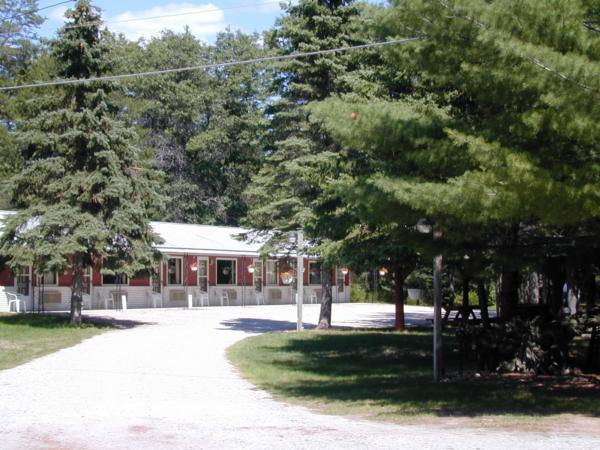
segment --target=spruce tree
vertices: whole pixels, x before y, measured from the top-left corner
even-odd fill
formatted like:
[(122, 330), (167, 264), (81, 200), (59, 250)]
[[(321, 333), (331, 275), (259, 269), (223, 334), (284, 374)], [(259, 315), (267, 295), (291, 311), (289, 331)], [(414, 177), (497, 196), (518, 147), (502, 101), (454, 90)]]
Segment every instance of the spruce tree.
[[(116, 119), (119, 108), (109, 100), (108, 93), (115, 88), (110, 83), (89, 82), (58, 88), (50, 88), (31, 105), (32, 116), (18, 125), (18, 139), (25, 165), (22, 171), (11, 180), (11, 201), (20, 211), (7, 222), (3, 236), (2, 252), (13, 267), (33, 265), (38, 273), (46, 271), (62, 271), (71, 266), (74, 274), (71, 289), (71, 323), (80, 323), (85, 269), (102, 265), (104, 272), (116, 272), (131, 275), (151, 267), (154, 259), (153, 243), (160, 242), (149, 226), (149, 211), (161, 206), (162, 198), (156, 191), (156, 172), (140, 158), (140, 153), (133, 143), (136, 137), (133, 131)], [(85, 0), (80, 0), (65, 14), (69, 21), (58, 33), (58, 39), (52, 43), (52, 53), (62, 78), (82, 79), (104, 75), (110, 68), (110, 39), (107, 32), (100, 30), (101, 18), (95, 7)]]
[[(271, 119), (266, 140), (266, 158), (260, 171), (253, 179), (245, 194), (249, 209), (246, 219), (248, 225), (261, 230), (277, 229), (284, 233), (302, 228), (314, 245), (324, 245), (328, 239), (321, 229), (313, 226), (315, 216), (310, 205), (319, 198), (328, 177), (335, 177), (337, 161), (337, 147), (320, 127), (309, 121), (307, 112), (303, 107), (310, 102), (369, 85), (357, 75), (364, 66), (364, 55), (340, 53), (288, 60), (276, 66), (273, 71), (273, 93), (280, 98), (267, 108), (267, 115)], [(286, 55), (296, 52), (316, 51), (365, 43), (369, 38), (363, 33), (362, 6), (358, 6), (351, 0), (303, 0), (287, 7), (285, 16), (278, 20), (276, 27), (267, 34), (265, 41), (272, 51)], [(322, 291), (319, 327), (329, 327), (331, 319), (332, 261), (324, 257), (322, 267)], [(319, 252), (318, 247), (313, 246), (313, 250)]]

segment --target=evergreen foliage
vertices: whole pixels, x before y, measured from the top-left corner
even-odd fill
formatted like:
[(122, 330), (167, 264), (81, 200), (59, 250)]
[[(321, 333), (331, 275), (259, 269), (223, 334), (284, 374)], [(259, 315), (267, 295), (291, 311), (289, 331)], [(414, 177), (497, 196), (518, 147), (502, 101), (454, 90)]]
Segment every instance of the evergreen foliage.
[[(273, 78), (273, 94), (281, 97), (266, 110), (271, 119), (263, 166), (244, 194), (249, 207), (246, 223), (260, 230), (276, 229), (283, 234), (271, 235), (271, 240), (284, 239), (286, 231), (304, 229), (310, 241), (318, 245), (326, 244), (336, 222), (318, 223), (316, 210), (326, 184), (340, 173), (339, 148), (321, 128), (308, 120), (308, 114), (302, 107), (312, 101), (321, 100), (337, 93), (349, 92), (360, 86), (369, 91), (368, 72), (360, 72), (367, 65), (360, 57), (350, 53), (320, 55), (306, 58), (286, 60), (275, 67)], [(364, 7), (349, 1), (302, 0), (296, 5), (288, 5), (286, 12), (266, 38), (267, 45), (278, 54), (287, 55), (296, 52), (306, 52), (354, 45), (367, 42), (369, 37), (362, 21)], [(329, 327), (331, 312), (331, 296), (323, 295), (320, 326)], [(331, 292), (331, 260), (325, 259), (322, 267), (323, 293)], [(314, 252), (321, 253), (316, 247)]]
[(598, 156), (599, 129), (596, 117), (600, 117), (598, 76), (600, 36), (588, 27), (598, 16), (591, 3), (553, 0), (535, 2), (466, 0), (397, 2), (387, 13), (379, 31), (392, 38), (418, 35), (422, 40), (388, 50), (386, 58), (405, 73), (411, 88), (376, 99), (357, 99), (355, 95), (332, 98), (311, 106), (312, 115), (350, 155), (359, 155), (360, 170), (348, 172), (333, 182), (329, 191), (339, 196), (340, 203), (356, 213), (355, 227), (345, 241), (375, 220), (382, 225), (391, 223), (413, 235), (407, 240), (424, 255), (432, 254), (413, 228), (418, 218), (426, 217), (445, 233), (443, 253), (452, 259), (468, 252), (482, 263), (492, 257), (497, 273), (503, 273), (505, 287), (500, 299), (516, 301), (518, 283), (509, 283), (519, 268), (531, 263), (546, 271), (550, 286), (555, 285), (551, 307), (556, 314), (560, 309), (560, 289), (568, 277), (582, 285), (586, 265), (598, 266), (600, 187)]
[[(72, 322), (80, 322), (84, 271), (86, 267), (102, 265), (104, 272), (117, 272), (132, 275), (151, 266), (154, 259), (152, 244), (160, 240), (149, 227), (149, 211), (161, 206), (162, 198), (157, 192), (156, 171), (141, 159), (139, 150), (134, 144), (136, 134), (115, 117), (118, 112), (108, 95), (113, 88), (109, 83), (94, 82), (49, 90), (30, 105), (30, 117), (17, 125), (18, 141), (25, 163), (21, 172), (10, 180), (11, 202), (20, 211), (8, 220), (2, 236), (2, 254), (9, 257), (12, 267), (33, 265), (37, 272), (52, 271), (63, 272), (68, 265), (73, 267), (71, 318)], [(100, 16), (88, 1), (81, 0), (65, 14), (71, 21), (60, 30), (58, 39), (52, 43), (52, 56), (56, 61), (59, 76), (66, 78), (85, 78), (105, 74), (110, 66), (110, 39), (99, 27)]]

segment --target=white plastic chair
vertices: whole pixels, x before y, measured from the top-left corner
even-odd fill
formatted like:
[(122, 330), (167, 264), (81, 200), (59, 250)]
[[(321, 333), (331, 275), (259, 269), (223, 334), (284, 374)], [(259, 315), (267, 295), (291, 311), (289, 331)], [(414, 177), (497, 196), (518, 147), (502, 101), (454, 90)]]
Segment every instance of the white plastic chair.
[(114, 297), (112, 293), (109, 292), (105, 294), (104, 303), (104, 309), (109, 309), (109, 304), (110, 306), (110, 308), (113, 309), (115, 308), (115, 301)]
[(210, 306), (209, 297), (208, 293), (199, 289), (197, 290), (196, 291), (196, 297), (198, 298), (200, 306), (204, 308), (204, 304), (206, 301), (206, 306)]
[(258, 305), (263, 304), (263, 305), (265, 304), (264, 300), (264, 296), (263, 296), (262, 292), (256, 292), (255, 294), (256, 300), (256, 304)]
[(26, 304), (25, 300), (21, 299), (17, 294), (7, 292), (6, 294), (8, 298), (8, 307), (9, 311), (12, 311), (12, 307), (14, 304), (15, 308), (15, 312), (19, 313), (20, 311), (21, 313), (21, 305), (24, 313), (26, 310)]
[(147, 307), (151, 307), (156, 308), (159, 304), (162, 308), (162, 296), (160, 293), (156, 293), (152, 291), (146, 291), (146, 297)]
[(229, 301), (229, 295), (227, 291), (226, 289), (222, 290), (220, 298), (221, 306), (224, 306), (224, 302), (225, 304), (226, 302), (227, 306), (230, 306)]

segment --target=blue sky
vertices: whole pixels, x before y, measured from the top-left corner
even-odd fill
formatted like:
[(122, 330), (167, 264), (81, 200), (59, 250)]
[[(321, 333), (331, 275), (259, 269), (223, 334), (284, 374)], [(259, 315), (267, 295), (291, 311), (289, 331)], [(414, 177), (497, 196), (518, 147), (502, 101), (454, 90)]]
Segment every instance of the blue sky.
[[(278, 0), (223, 0), (201, 1), (192, 0), (186, 1), (130, 0), (126, 1), (106, 0), (97, 0), (92, 3), (102, 9), (103, 20), (111, 31), (123, 33), (130, 39), (157, 37), (161, 30), (168, 29), (181, 32), (187, 24), (198, 38), (206, 42), (213, 42), (216, 33), (223, 30), (229, 25), (233, 31), (239, 29), (247, 33), (263, 31), (273, 26), (277, 17), (282, 15)], [(40, 12), (47, 19), (40, 29), (40, 34), (45, 37), (54, 37), (56, 31), (64, 22), (63, 14), (70, 5), (66, 4)], [(39, 8), (56, 3), (58, 0), (39, 0)], [(138, 19), (163, 15), (176, 15), (171, 17), (149, 20), (135, 20)]]

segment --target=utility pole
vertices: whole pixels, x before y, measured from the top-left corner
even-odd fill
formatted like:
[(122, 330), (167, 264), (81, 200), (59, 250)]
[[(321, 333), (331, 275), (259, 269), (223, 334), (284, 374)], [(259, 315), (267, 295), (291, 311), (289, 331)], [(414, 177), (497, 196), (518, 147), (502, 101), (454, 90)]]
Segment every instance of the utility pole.
[(296, 263), (297, 272), (296, 276), (297, 282), (297, 331), (302, 331), (303, 329), (302, 313), (303, 305), (303, 251), (302, 253), (303, 245), (303, 231), (298, 229), (296, 242), (297, 248), (297, 265)]

